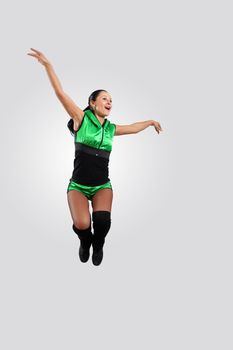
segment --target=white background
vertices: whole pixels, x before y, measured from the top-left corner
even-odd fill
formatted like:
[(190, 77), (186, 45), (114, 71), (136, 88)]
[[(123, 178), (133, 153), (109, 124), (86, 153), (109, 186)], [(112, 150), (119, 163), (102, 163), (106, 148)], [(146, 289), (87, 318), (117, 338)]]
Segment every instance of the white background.
[[(150, 350), (232, 349), (232, 223), (230, 217), (232, 210), (232, 67), (232, 13), (229, 1), (101, 1), (23, 1), (4, 1), (1, 6), (1, 63), (0, 67), (1, 101), (1, 235), (0, 249), (1, 265), (1, 348), (5, 350), (70, 349), (143, 349)], [(150, 127), (135, 135), (115, 136), (110, 163), (110, 177), (114, 191), (111, 228), (107, 237), (102, 265), (95, 267), (90, 261), (83, 265), (78, 258), (79, 241), (72, 229), (72, 222), (65, 191), (73, 169), (74, 148), (73, 139), (66, 125), (70, 118), (54, 93), (44, 67), (34, 58), (27, 55), (31, 47), (42, 51), (52, 63), (65, 92), (83, 109), (87, 106), (88, 97), (95, 89), (106, 89), (113, 97), (113, 108), (108, 118), (117, 125), (152, 119), (159, 121), (164, 131), (158, 135), (154, 128)]]

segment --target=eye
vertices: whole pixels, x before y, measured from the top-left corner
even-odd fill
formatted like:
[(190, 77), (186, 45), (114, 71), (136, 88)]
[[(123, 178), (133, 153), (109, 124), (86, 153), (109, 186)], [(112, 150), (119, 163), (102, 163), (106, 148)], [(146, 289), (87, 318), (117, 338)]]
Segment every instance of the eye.
[[(104, 97), (102, 98), (105, 100), (108, 98)], [(112, 99), (110, 101), (112, 104)]]

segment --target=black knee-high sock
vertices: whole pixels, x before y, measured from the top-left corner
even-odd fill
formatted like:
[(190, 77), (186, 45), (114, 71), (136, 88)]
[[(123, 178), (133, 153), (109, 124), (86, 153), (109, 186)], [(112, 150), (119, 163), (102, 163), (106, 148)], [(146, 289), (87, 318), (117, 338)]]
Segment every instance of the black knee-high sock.
[(90, 248), (92, 241), (92, 236), (91, 225), (86, 229), (79, 229), (73, 224), (72, 228), (73, 228), (74, 231), (78, 236), (80, 240), (81, 244), (84, 249), (86, 249)]
[(96, 211), (92, 213), (93, 227), (94, 231), (93, 240), (92, 245), (93, 243), (93, 249), (97, 251), (98, 250), (100, 250), (103, 246), (105, 242), (105, 238), (111, 226), (111, 212), (109, 211)]

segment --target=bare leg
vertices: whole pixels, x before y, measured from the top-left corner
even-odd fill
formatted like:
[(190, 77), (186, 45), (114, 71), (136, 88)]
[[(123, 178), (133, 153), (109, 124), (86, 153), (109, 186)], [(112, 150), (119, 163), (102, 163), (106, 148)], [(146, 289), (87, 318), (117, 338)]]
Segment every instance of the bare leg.
[(112, 208), (113, 194), (113, 190), (108, 188), (104, 189), (99, 190), (93, 197), (92, 200), (92, 205), (93, 211), (97, 211), (101, 210), (110, 211), (110, 213)]
[(73, 223), (77, 228), (81, 229), (85, 229), (89, 227), (91, 223), (91, 217), (89, 209), (89, 204), (88, 200), (84, 194), (80, 192), (75, 190), (72, 190), (67, 193), (67, 197), (70, 210), (73, 222)]

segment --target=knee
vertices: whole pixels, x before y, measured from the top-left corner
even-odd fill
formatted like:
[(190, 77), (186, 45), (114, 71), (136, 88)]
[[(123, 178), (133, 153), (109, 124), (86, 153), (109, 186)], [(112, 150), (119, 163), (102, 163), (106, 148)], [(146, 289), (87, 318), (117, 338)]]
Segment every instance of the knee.
[(92, 213), (93, 227), (95, 233), (100, 233), (104, 235), (106, 235), (109, 230), (111, 226), (111, 212), (109, 211), (95, 211)]
[(77, 234), (80, 239), (87, 239), (89, 240), (92, 235), (91, 226), (82, 229), (77, 227), (73, 224), (72, 227), (73, 231)]
[(81, 218), (83, 219), (75, 220), (74, 219), (73, 224), (77, 229), (81, 230), (84, 230), (90, 227), (91, 223), (90, 219), (91, 218), (87, 219)]

